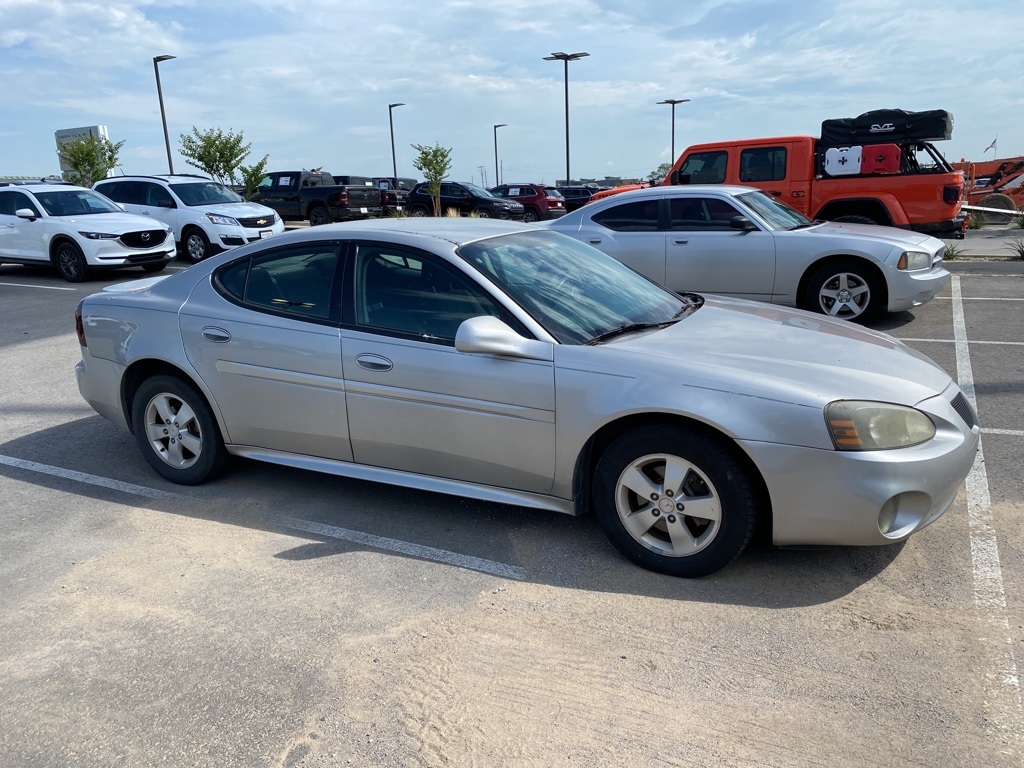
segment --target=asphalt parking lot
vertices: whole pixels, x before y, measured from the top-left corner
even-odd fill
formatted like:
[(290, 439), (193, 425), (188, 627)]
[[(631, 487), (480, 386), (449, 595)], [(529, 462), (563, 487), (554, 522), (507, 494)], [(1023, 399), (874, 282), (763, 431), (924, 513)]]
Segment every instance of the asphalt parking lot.
[(748, 766), (1018, 766), (1024, 763), (1024, 725), (1020, 673), (1024, 660), (1024, 262), (969, 259), (950, 262), (951, 283), (937, 300), (873, 324), (942, 364), (977, 403), (983, 449), (954, 507), (935, 524), (898, 547), (783, 550), (756, 546), (723, 572), (695, 582), (644, 572), (619, 557), (592, 521), (239, 461), (223, 479), (194, 489), (171, 485), (152, 473), (129, 435), (118, 432), (80, 400), (72, 368), (79, 357), (71, 312), (79, 299), (130, 272), (74, 286), (45, 271), (0, 265), (0, 584), (0, 765), (21, 766), (462, 766)]

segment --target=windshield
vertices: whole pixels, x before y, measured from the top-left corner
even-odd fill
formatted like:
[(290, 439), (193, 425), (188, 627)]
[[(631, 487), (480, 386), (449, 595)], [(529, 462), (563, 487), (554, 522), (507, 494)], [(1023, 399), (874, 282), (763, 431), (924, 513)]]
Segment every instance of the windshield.
[(236, 193), (219, 183), (210, 181), (201, 183), (183, 183), (171, 184), (170, 187), (186, 206), (197, 206), (214, 204), (243, 202), (242, 198)]
[(73, 216), (122, 212), (121, 208), (104, 196), (88, 190), (69, 190), (65, 191), (53, 191), (40, 193), (36, 192), (35, 196), (45, 211), (52, 216)]
[(467, 244), (458, 249), (459, 255), (493, 282), (543, 326), (562, 344), (583, 344), (617, 329), (634, 325), (654, 325), (675, 320), (691, 303), (665, 290), (602, 252), (562, 234), (550, 231), (537, 231), (512, 234)]
[(754, 191), (738, 195), (737, 199), (750, 208), (766, 221), (773, 230), (790, 230), (810, 226), (813, 222), (802, 214), (786, 205), (779, 202), (761, 191)]
[(481, 197), (495, 197), (494, 194), (474, 184), (468, 183), (460, 184), (473, 195)]

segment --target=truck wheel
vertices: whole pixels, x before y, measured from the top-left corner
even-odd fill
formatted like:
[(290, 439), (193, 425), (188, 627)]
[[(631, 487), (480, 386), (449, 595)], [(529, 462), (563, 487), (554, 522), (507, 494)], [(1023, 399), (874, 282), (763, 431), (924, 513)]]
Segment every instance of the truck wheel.
[(309, 211), (309, 221), (311, 226), (318, 226), (330, 223), (331, 220), (327, 208), (322, 205), (315, 205)]
[(1010, 222), (1016, 214), (1016, 207), (1013, 200), (1010, 196), (999, 193), (994, 193), (986, 196), (981, 199), (978, 204), (980, 207), (991, 208), (998, 208), (1008, 210), (1006, 214), (987, 212), (979, 212), (981, 220), (985, 223), (992, 224), (1005, 224)]
[(866, 216), (858, 215), (850, 215), (838, 217), (833, 221), (839, 222), (872, 225), (877, 225), (881, 223)]
[(826, 265), (812, 276), (807, 286), (803, 305), (811, 311), (821, 313), (837, 319), (865, 322), (873, 318), (883, 310), (883, 287), (873, 272), (855, 260), (841, 260)]

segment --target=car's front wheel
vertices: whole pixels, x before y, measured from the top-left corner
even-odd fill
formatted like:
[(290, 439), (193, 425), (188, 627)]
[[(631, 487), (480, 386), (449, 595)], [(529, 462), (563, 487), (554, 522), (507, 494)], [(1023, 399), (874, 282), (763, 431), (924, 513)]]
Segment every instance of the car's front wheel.
[(492, 218), (492, 214), (490, 210), (485, 208), (480, 208), (475, 211), (476, 217), (485, 219)]
[(599, 460), (594, 479), (594, 505), (599, 522), (614, 546), (626, 557), (646, 569), (671, 575), (694, 578), (707, 575), (724, 567), (740, 554), (752, 536), (756, 517), (755, 496), (750, 478), (735, 457), (714, 437), (686, 427), (650, 425), (625, 433), (614, 441)]
[(197, 263), (207, 258), (211, 255), (211, 246), (208, 238), (202, 230), (197, 228), (188, 229), (184, 234), (183, 243), (183, 253), (188, 262)]
[(63, 241), (57, 248), (54, 254), (54, 261), (62, 277), (69, 282), (76, 283), (84, 281), (88, 273), (88, 267), (83, 252), (77, 244), (69, 241)]
[(135, 394), (132, 404), (132, 422), (134, 435), (147, 461), (158, 474), (175, 483), (195, 486), (219, 474), (226, 466), (228, 458), (217, 424), (204, 398), (193, 385), (177, 377), (169, 375), (157, 375), (144, 381)]
[(883, 309), (883, 288), (877, 276), (865, 266), (855, 261), (838, 261), (827, 265), (816, 272), (808, 282), (805, 300), (806, 308), (839, 319), (865, 322), (877, 316)]

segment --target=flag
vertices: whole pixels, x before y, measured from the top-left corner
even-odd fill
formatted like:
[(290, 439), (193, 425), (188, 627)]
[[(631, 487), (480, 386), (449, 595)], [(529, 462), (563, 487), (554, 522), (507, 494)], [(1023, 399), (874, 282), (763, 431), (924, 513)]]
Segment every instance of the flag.
[(992, 142), (983, 152), (983, 154), (989, 151), (990, 150), (995, 150), (998, 137), (998, 135), (996, 135)]

